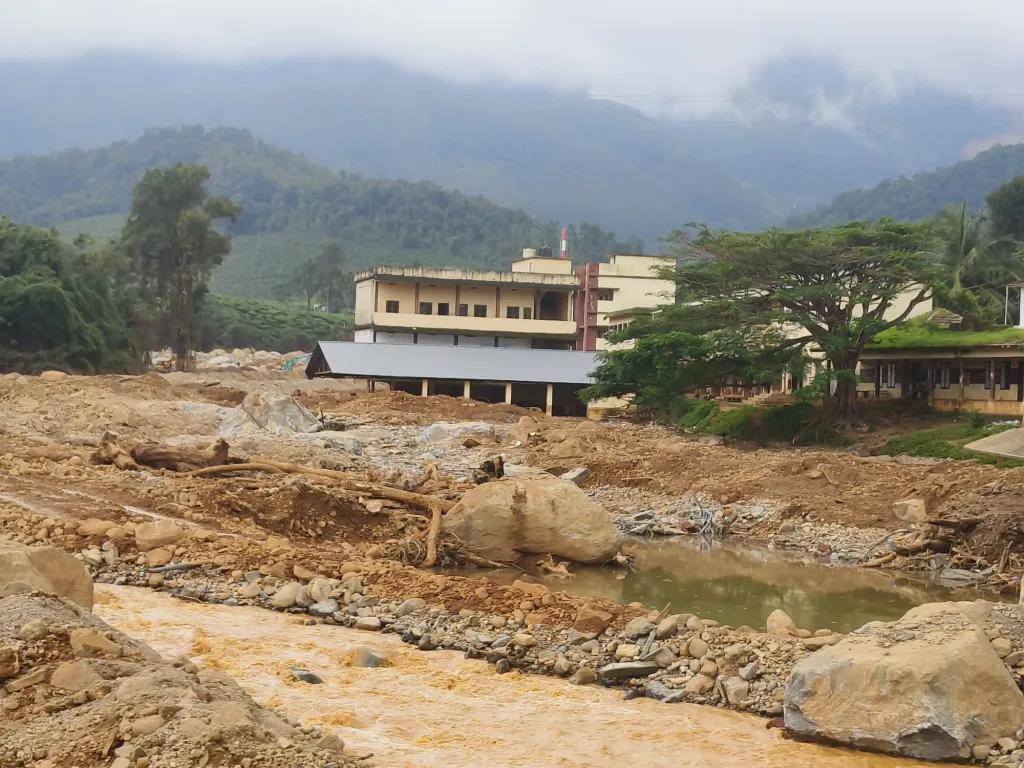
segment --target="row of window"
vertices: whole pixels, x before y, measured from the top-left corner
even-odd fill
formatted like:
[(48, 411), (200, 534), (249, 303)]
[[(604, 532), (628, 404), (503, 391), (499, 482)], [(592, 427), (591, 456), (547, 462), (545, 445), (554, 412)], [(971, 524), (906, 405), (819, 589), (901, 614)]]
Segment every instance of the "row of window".
[[(878, 375), (880, 386), (888, 388), (896, 388), (898, 379), (897, 374), (898, 368), (896, 363), (887, 363), (882, 366), (881, 372), (877, 374), (874, 368), (864, 368), (861, 375), (861, 380), (867, 383), (875, 382)], [(964, 371), (964, 385), (972, 384), (990, 387), (991, 377), (990, 363), (986, 363), (986, 367), (982, 369), (968, 369)], [(1001, 361), (998, 369), (999, 379), (999, 389), (1004, 390), (1009, 390), (1011, 386), (1012, 365), (1010, 361)], [(943, 389), (950, 389), (954, 380), (950, 363), (942, 363), (938, 370), (938, 386)]]
[[(526, 307), (506, 306), (506, 317), (510, 319), (519, 319), (522, 311), (522, 319), (530, 320), (533, 316), (533, 307)], [(474, 304), (473, 309), (473, 317), (488, 317), (488, 305), (482, 304)], [(400, 313), (400, 302), (396, 300), (386, 300), (385, 305), (385, 313)], [(419, 302), (419, 315), (432, 315), (434, 311), (434, 306), (432, 302)], [(446, 316), (450, 314), (450, 303), (437, 303), (437, 315)], [(458, 304), (456, 308), (456, 316), (468, 316), (469, 305), (465, 304)]]

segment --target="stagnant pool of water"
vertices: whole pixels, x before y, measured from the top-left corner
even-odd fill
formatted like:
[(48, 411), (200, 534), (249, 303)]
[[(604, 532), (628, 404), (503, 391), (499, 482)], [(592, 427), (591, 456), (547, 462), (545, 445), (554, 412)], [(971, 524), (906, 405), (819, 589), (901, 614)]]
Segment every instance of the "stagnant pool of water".
[[(526, 559), (519, 565), (553, 590), (561, 590), (580, 595), (603, 595), (623, 605), (635, 601), (654, 608), (670, 605), (673, 613), (692, 613), (733, 626), (747, 625), (763, 629), (767, 615), (777, 608), (785, 610), (799, 627), (811, 630), (826, 629), (846, 633), (874, 620), (890, 621), (900, 617), (909, 609), (928, 601), (998, 599), (995, 595), (967, 589), (952, 590), (897, 574), (827, 564), (776, 551), (716, 545), (709, 551), (702, 550), (698, 539), (690, 538), (636, 543), (632, 550), (635, 560), (631, 566), (619, 568), (571, 566), (572, 578), (544, 574), (535, 566), (538, 558)], [(510, 583), (521, 574), (515, 568), (473, 573), (503, 583)]]

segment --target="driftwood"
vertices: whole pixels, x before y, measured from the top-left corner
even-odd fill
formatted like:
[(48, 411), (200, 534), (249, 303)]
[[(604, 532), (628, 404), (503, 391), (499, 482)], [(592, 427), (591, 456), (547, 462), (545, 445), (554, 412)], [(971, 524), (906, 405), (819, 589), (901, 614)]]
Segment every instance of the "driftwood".
[(131, 458), (141, 465), (179, 472), (186, 472), (208, 467), (228, 464), (230, 447), (225, 440), (219, 439), (206, 451), (176, 447), (157, 443), (144, 443), (134, 446), (130, 452)]
[(962, 530), (967, 530), (976, 526), (982, 522), (982, 517), (970, 517), (972, 518), (954, 519), (929, 519), (926, 523), (936, 526), (952, 528)]
[(239, 464), (230, 464), (205, 468), (189, 473), (194, 476), (219, 474), (247, 469), (254, 471), (293, 473), (325, 478), (338, 482), (345, 489), (373, 497), (389, 499), (432, 511), (435, 504), (443, 514), (453, 507), (455, 502), (438, 497), (403, 490), (366, 481), (351, 473), (305, 466), (290, 462), (280, 462), (259, 458), (247, 465)]
[(99, 446), (90, 456), (91, 463), (100, 465), (105, 464), (111, 464), (122, 470), (131, 470), (138, 469), (138, 465), (128, 452), (126, 452), (120, 444), (118, 434), (106, 430), (101, 438)]
[(426, 546), (427, 548), (426, 556), (423, 563), (423, 567), (433, 567), (437, 561), (437, 543), (442, 515), (442, 511), (439, 505), (435, 504), (431, 504), (430, 508), (431, 514), (431, 521), (428, 529)]
[(896, 557), (896, 553), (889, 553), (887, 554), (864, 563), (862, 567), (867, 568), (873, 568), (882, 566), (893, 561)]
[(284, 471), (275, 466), (263, 463), (254, 463), (249, 462), (245, 463), (217, 465), (194, 470), (189, 473), (192, 477), (209, 476), (241, 471), (260, 471), (275, 474), (283, 474)]

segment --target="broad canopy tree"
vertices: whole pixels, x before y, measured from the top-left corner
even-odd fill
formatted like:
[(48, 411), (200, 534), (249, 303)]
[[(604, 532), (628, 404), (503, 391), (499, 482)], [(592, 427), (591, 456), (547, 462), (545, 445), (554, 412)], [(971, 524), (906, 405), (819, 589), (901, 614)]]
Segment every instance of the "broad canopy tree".
[(133, 274), (139, 285), (141, 298), (145, 301), (166, 303), (171, 330), (171, 343), (176, 370), (188, 370), (193, 367), (196, 338), (196, 306), (206, 293), (212, 271), (230, 252), (232, 238), (218, 227), (236, 221), (242, 210), (226, 197), (210, 197), (204, 188), (211, 174), (205, 166), (176, 164), (168, 169), (149, 169), (134, 189), (132, 207), (122, 232), (122, 243), (131, 260)]
[(632, 325), (627, 333), (636, 340), (633, 347), (607, 353), (595, 375), (596, 384), (584, 394), (590, 398), (644, 392), (684, 394), (696, 386), (721, 382), (728, 374), (753, 382), (775, 380), (788, 365), (799, 366), (811, 350), (825, 359), (836, 382), (829, 394), (832, 415), (845, 419), (853, 413), (856, 383), (855, 371), (863, 349), (877, 333), (905, 319), (930, 296), (939, 268), (929, 250), (930, 239), (923, 226), (882, 221), (872, 224), (856, 223), (823, 230), (782, 231), (777, 228), (758, 233), (722, 233), (703, 228), (674, 234), (674, 250), (680, 263), (671, 275), (677, 284), (677, 304), (657, 314), (649, 321)]

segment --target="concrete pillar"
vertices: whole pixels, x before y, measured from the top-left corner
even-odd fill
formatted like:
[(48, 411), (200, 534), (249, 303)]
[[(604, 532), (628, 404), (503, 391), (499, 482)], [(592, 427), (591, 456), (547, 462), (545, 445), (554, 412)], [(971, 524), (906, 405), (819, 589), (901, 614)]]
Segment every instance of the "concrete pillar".
[(427, 397), (429, 393), (429, 379), (423, 379), (421, 386), (421, 396)]
[(471, 393), (471, 383), (468, 381), (464, 381), (463, 389), (463, 393), (462, 397), (465, 399), (470, 399)]
[(553, 411), (553, 384), (549, 383), (546, 386), (546, 406), (545, 411), (548, 416), (551, 416)]
[(505, 383), (505, 402), (508, 406), (512, 404), (512, 382)]
[(997, 368), (998, 361), (993, 358), (990, 362), (991, 380), (990, 399), (994, 400), (996, 396), (996, 390), (998, 385), (999, 371)]

